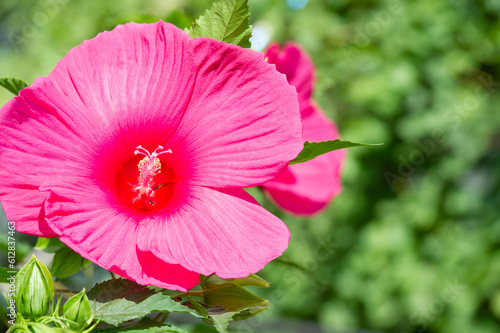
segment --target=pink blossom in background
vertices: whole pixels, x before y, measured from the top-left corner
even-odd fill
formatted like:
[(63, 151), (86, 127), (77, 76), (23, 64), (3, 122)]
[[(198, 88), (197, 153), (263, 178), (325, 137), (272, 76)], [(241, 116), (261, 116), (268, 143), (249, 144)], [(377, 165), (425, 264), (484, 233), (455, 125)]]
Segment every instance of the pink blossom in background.
[[(285, 210), (295, 214), (311, 215), (326, 207), (333, 198), (341, 192), (341, 171), (343, 162), (345, 158), (345, 150), (336, 150), (304, 163), (291, 165), (277, 178), (264, 184), (263, 188), (278, 205)], [(299, 102), (303, 127), (303, 135), (304, 141), (315, 142), (339, 139), (339, 135), (335, 124), (326, 117), (321, 109), (312, 99), (312, 93), (315, 76), (314, 66), (310, 58), (300, 46), (289, 42), (281, 50), (278, 44), (271, 45), (266, 52), (267, 62), (276, 65), (277, 70), (286, 75), (289, 83), (296, 88), (299, 98)]]
[(287, 248), (290, 235), (284, 223), (261, 207), (242, 188), (256, 186), (277, 177), (302, 149), (303, 143), (297, 94), (282, 75), (257, 52), (206, 38), (190, 39), (187, 33), (162, 21), (155, 24), (127, 24), (103, 33), (71, 50), (48, 76), (38, 79), (0, 110), (0, 201), (10, 221), (14, 221), (19, 232), (46, 237), (57, 237), (82, 256), (111, 271), (140, 283), (185, 291), (199, 283), (199, 273), (206, 275), (214, 273), (223, 278), (239, 278), (258, 271)]

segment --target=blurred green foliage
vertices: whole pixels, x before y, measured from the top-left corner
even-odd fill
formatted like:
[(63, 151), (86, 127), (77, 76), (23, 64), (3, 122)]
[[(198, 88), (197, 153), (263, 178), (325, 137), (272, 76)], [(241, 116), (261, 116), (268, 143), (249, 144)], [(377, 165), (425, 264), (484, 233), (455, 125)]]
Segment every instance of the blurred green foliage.
[[(282, 323), (283, 331), (315, 331), (314, 321), (325, 331), (350, 332), (361, 330), (402, 333), (423, 332), (497, 332), (500, 325), (500, 190), (500, 115), (498, 111), (500, 83), (500, 32), (499, 25), (500, 1), (422, 0), (418, 1), (380, 0), (311, 0), (301, 10), (292, 10), (286, 0), (250, 0), (252, 25), (264, 28), (276, 41), (294, 40), (304, 45), (316, 64), (318, 72), (315, 97), (324, 110), (337, 122), (343, 139), (359, 142), (384, 142), (385, 146), (350, 149), (344, 169), (343, 191), (328, 210), (312, 219), (294, 218), (279, 213), (291, 229), (292, 237), (286, 257), (314, 275), (280, 262), (268, 264), (262, 275), (273, 285), (260, 294), (271, 301), (272, 309), (234, 328), (244, 332), (280, 331), (274, 323)], [(47, 75), (68, 50), (100, 32), (129, 21), (152, 22), (160, 18), (183, 28), (212, 4), (207, 0), (126, 0), (118, 2), (109, 0), (1, 0), (0, 5), (0, 75), (18, 77), (30, 83), (37, 77)], [(0, 91), (1, 105), (11, 98), (7, 91)]]

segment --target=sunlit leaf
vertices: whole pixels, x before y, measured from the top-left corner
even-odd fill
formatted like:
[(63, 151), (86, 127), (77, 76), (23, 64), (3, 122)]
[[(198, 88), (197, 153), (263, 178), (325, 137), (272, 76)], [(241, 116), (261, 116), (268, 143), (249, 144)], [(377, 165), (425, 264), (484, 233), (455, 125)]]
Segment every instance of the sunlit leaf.
[(313, 159), (319, 156), (335, 150), (346, 148), (364, 146), (376, 146), (381, 144), (370, 144), (356, 143), (348, 141), (342, 141), (338, 139), (336, 140), (317, 142), (310, 142), (306, 141), (304, 145), (304, 149), (300, 153), (294, 160), (289, 163), (290, 164), (302, 163)]
[(20, 90), (25, 89), (28, 85), (28, 84), (22, 80), (13, 78), (0, 78), (0, 86), (1, 86), (13, 93), (13, 94), (18, 95)]
[(249, 22), (250, 13), (249, 13), (247, 0), (221, 0), (216, 3), (194, 22), (191, 28), (186, 30), (192, 38), (199, 37), (206, 37), (233, 44), (243, 47), (250, 47), (250, 39), (252, 32)]

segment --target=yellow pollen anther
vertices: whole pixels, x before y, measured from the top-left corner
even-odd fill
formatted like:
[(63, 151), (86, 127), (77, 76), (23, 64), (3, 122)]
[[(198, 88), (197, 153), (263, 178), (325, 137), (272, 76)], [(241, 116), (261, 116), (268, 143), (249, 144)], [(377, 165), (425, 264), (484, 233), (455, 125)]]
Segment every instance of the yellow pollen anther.
[(138, 168), (140, 172), (139, 183), (143, 184), (146, 182), (150, 186), (154, 176), (161, 173), (161, 163), (158, 157), (152, 158), (145, 156), (138, 164)]

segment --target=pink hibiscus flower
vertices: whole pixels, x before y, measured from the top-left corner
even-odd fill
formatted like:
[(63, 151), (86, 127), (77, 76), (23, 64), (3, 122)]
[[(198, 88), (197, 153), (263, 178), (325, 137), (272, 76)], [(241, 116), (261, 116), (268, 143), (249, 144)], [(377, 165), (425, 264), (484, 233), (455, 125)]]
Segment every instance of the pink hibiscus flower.
[(206, 275), (214, 273), (223, 278), (239, 278), (258, 271), (287, 248), (290, 234), (284, 223), (261, 207), (243, 189), (261, 184), (279, 175), (303, 147), (297, 95), (284, 76), (258, 52), (206, 38), (190, 39), (187, 33), (162, 21), (155, 24), (127, 24), (103, 33), (71, 50), (47, 77), (38, 79), (0, 110), (0, 157), (1, 165), (0, 200), (9, 220), (15, 222), (19, 232), (46, 237), (57, 237), (82, 256), (111, 271), (138, 282), (184, 291), (199, 283), (199, 273)]
[[(320, 211), (341, 191), (341, 170), (345, 155), (345, 150), (337, 150), (321, 156), (304, 163), (291, 165), (277, 178), (263, 185), (263, 188), (278, 205), (285, 210), (295, 214), (311, 215)], [(300, 109), (303, 126), (303, 137), (305, 141), (314, 142), (339, 139), (339, 135), (335, 124), (327, 118), (311, 97), (315, 75), (314, 66), (310, 58), (300, 46), (288, 42), (281, 50), (278, 44), (271, 45), (265, 54), (269, 62), (276, 65), (278, 71), (286, 75), (289, 83), (296, 88), (299, 98)]]

